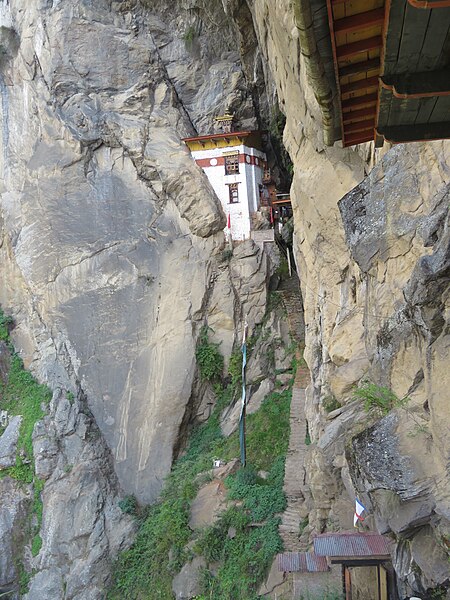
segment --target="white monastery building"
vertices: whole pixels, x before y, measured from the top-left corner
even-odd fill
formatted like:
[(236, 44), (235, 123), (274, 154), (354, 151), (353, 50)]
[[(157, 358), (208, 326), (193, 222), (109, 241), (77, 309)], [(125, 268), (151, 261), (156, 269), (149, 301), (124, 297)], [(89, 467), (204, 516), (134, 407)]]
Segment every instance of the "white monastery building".
[[(266, 156), (262, 149), (261, 131), (239, 131), (235, 132), (230, 130), (214, 134), (187, 138), (183, 140), (188, 146), (195, 161), (204, 171), (221, 203), (227, 218), (227, 226), (224, 232), (234, 240), (244, 240), (250, 238), (250, 233), (252, 229), (252, 215), (259, 210), (261, 198), (264, 194), (264, 187), (263, 182), (266, 165)], [(231, 130), (231, 116), (227, 115), (216, 120), (220, 121), (228, 121)]]

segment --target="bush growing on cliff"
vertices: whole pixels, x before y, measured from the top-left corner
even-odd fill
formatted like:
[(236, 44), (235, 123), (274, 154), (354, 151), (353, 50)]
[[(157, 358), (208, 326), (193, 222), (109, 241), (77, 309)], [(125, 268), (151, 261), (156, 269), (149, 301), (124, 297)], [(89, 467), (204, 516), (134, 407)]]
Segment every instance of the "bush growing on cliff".
[(394, 408), (404, 407), (410, 399), (406, 397), (399, 399), (392, 390), (386, 387), (376, 385), (370, 382), (365, 382), (362, 386), (354, 389), (354, 399), (363, 399), (365, 411), (368, 411), (374, 408), (379, 410), (383, 416), (387, 414)]
[(329, 413), (340, 408), (341, 408), (341, 404), (339, 402), (333, 395), (329, 395), (322, 400), (322, 404), (326, 412)]
[(222, 377), (224, 365), (224, 359), (219, 350), (219, 344), (210, 342), (208, 336), (209, 327), (203, 326), (200, 332), (196, 353), (196, 358), (202, 379), (210, 381), (210, 382), (219, 381)]
[(0, 310), (0, 340), (3, 341), (8, 341), (9, 339), (9, 329), (11, 326), (13, 322), (12, 318), (8, 316), (5, 316)]
[(240, 348), (232, 353), (230, 359), (228, 369), (228, 374), (231, 379), (231, 385), (234, 389), (242, 383), (242, 368), (243, 358), (242, 353)]

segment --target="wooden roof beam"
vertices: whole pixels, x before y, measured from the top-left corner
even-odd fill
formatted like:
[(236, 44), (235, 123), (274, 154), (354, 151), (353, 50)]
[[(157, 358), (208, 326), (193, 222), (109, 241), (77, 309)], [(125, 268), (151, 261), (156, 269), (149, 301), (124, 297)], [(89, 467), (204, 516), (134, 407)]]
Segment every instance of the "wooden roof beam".
[(346, 100), (342, 100), (342, 110), (345, 111), (354, 108), (358, 107), (362, 107), (366, 105), (375, 105), (377, 101), (378, 93), (374, 93), (372, 94), (367, 94), (363, 96), (360, 96)]
[(356, 119), (362, 119), (366, 117), (371, 117), (375, 118), (376, 110), (375, 106), (368, 108), (357, 110), (350, 112), (344, 113), (343, 118), (344, 125)]
[(442, 8), (446, 8), (450, 7), (450, 0), (408, 0), (409, 4), (415, 8), (426, 9)]
[(381, 83), (384, 88), (390, 90), (396, 98), (404, 99), (407, 98), (419, 98), (450, 95), (450, 69), (438, 70), (440, 71), (422, 72), (412, 74), (388, 75), (381, 78)]
[(373, 130), (375, 126), (375, 118), (371, 118), (373, 119), (362, 121), (357, 122), (344, 125), (345, 133), (344, 135), (347, 136), (347, 133), (360, 132), (369, 130)]
[(363, 79), (343, 85), (341, 85), (341, 95), (348, 93), (374, 87), (378, 87), (379, 82), (379, 78), (376, 76), (369, 78)]
[(372, 141), (374, 137), (373, 129), (369, 132), (360, 132), (351, 134), (345, 137), (343, 146), (346, 147), (370, 141)]
[(382, 47), (382, 36), (375, 36), (373, 37), (361, 40), (340, 46), (336, 46), (336, 55), (338, 60), (344, 59), (370, 50), (377, 49)]
[(377, 25), (383, 24), (384, 20), (384, 7), (383, 7), (339, 19), (334, 22), (334, 30), (336, 34), (341, 33), (349, 33)]
[(402, 143), (418, 141), (445, 139), (450, 139), (450, 122), (442, 122), (440, 123), (430, 123), (414, 125), (410, 125), (388, 126), (376, 129), (377, 134), (384, 136), (385, 139), (393, 143)]
[(374, 130), (372, 129), (368, 131), (359, 132), (344, 136), (344, 147), (346, 147), (373, 140), (374, 136)]
[(378, 69), (380, 68), (380, 58), (376, 58), (356, 63), (353, 63), (347, 66), (339, 67), (339, 77), (342, 78), (346, 76), (358, 74), (367, 72), (371, 70)]

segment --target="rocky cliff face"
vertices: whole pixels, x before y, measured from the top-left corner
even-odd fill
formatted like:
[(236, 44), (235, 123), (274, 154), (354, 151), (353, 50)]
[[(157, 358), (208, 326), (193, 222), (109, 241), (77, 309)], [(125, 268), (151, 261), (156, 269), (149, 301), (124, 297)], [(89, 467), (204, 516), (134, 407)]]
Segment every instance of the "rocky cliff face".
[[(359, 492), (374, 513), (379, 530), (392, 533), (397, 543), (394, 560), (402, 593), (422, 592), (445, 583), (449, 538), (448, 409), (445, 405), (448, 356), (448, 191), (450, 179), (450, 149), (447, 141), (374, 151), (369, 145), (353, 150), (323, 145), (320, 110), (309, 82), (299, 39), (298, 0), (201, 1), (147, 2), (3, 0), (0, 5), (2, 140), (1, 163), (0, 302), (15, 318), (14, 340), (28, 366), (55, 390), (71, 390), (82, 404), (75, 409), (54, 398), (50, 416), (36, 432), (36, 456), (50, 478), (44, 492), (44, 546), (33, 567), (40, 569), (30, 588), (29, 599), (40, 598), (44, 579), (55, 587), (48, 597), (87, 598), (79, 588), (60, 593), (77, 576), (80, 559), (98, 567), (83, 589), (93, 588), (92, 598), (100, 597), (106, 564), (92, 554), (95, 543), (83, 533), (83, 550), (64, 554), (78, 536), (50, 526), (50, 507), (60, 516), (58, 498), (88, 477), (96, 501), (92, 526), (103, 541), (109, 538), (104, 521), (118, 493), (112, 470), (96, 481), (110, 457), (121, 486), (146, 502), (156, 498), (189, 418), (208, 414), (208, 399), (196, 393), (194, 350), (199, 330), (206, 321), (212, 326), (226, 356), (233, 346), (235, 331), (244, 312), (256, 323), (265, 303), (267, 269), (262, 255), (251, 245), (242, 246), (229, 264), (222, 261), (224, 217), (211, 188), (181, 143), (180, 137), (209, 130), (218, 111), (233, 110), (244, 128), (268, 122), (270, 101), (277, 97), (287, 120), (283, 139), (295, 166), (291, 193), (295, 216), (295, 252), (301, 278), (306, 327), (306, 358), (312, 374), (306, 410), (313, 443), (309, 452), (310, 520), (313, 531), (344, 522), (339, 503)], [(410, 401), (381, 420), (354, 402), (352, 388), (366, 378)], [(106, 444), (93, 448), (83, 434), (88, 406)], [(125, 521), (117, 539), (101, 551), (111, 557), (129, 536)], [(60, 472), (76, 453), (89, 458), (80, 471)], [(74, 495), (72, 512), (83, 511), (83, 498)], [(92, 459), (97, 473), (82, 476)], [(327, 414), (330, 398), (342, 407)]]
[[(110, 560), (132, 537), (128, 521), (117, 510), (119, 487), (146, 503), (156, 499), (190, 417), (208, 415), (208, 398), (196, 392), (195, 346), (199, 331), (206, 322), (215, 329), (215, 339), (229, 356), (244, 313), (251, 327), (264, 314), (268, 268), (266, 257), (251, 243), (242, 245), (229, 262), (222, 257), (224, 216), (213, 190), (181, 141), (181, 137), (210, 130), (215, 115), (226, 109), (235, 110), (244, 127), (255, 127), (257, 112), (236, 52), (235, 31), (219, 2), (173, 4), (169, 13), (165, 3), (68, 1), (58, 2), (1, 2), (1, 96), (2, 116), (0, 257), (0, 302), (16, 323), (12, 338), (27, 366), (56, 392), (49, 415), (35, 431), (35, 452), (38, 475), (48, 480), (44, 491), (43, 548), (31, 566), (38, 571), (31, 583), (28, 598), (102, 598)], [(14, 570), (10, 560), (2, 572), (2, 583), (10, 584)], [(65, 399), (65, 389), (77, 399), (73, 407)], [(90, 431), (96, 427), (100, 442), (93, 444)]]
[[(295, 245), (304, 302), (306, 329), (306, 357), (312, 377), (306, 408), (309, 428), (314, 442), (309, 453), (310, 518), (317, 532), (338, 523), (342, 496), (361, 494), (373, 512), (379, 531), (391, 533), (397, 542), (394, 559), (401, 594), (425, 594), (448, 584), (448, 566), (450, 490), (448, 472), (448, 410), (444, 385), (449, 356), (448, 317), (449, 261), (448, 215), (450, 179), (450, 143), (437, 142), (373, 151), (369, 145), (352, 150), (324, 146), (320, 111), (307, 75), (307, 68), (299, 41), (299, 2), (261, 0), (248, 3), (261, 50), (276, 84), (281, 106), (287, 117), (284, 140), (294, 162), (294, 179), (291, 191), (295, 216)], [(367, 378), (379, 387), (388, 387), (398, 399), (409, 398), (405, 406), (395, 411), (361, 434), (379, 416), (369, 415), (353, 399), (353, 388)], [(339, 408), (328, 415), (325, 406)]]

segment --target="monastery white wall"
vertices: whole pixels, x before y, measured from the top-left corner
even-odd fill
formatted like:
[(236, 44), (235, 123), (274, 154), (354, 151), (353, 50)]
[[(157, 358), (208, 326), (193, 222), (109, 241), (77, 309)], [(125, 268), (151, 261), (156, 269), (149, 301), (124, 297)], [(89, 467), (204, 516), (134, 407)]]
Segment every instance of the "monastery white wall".
[[(242, 240), (250, 238), (251, 224), (251, 214), (259, 208), (259, 185), (262, 181), (263, 173), (263, 164), (266, 158), (263, 152), (244, 145), (226, 147), (192, 151), (193, 158), (197, 161), (221, 159), (228, 154), (236, 152), (245, 157), (244, 162), (239, 162), (239, 173), (226, 175), (224, 164), (201, 164), (203, 169), (221, 202), (225, 214), (230, 216), (231, 228), (231, 237), (235, 240)], [(230, 183), (237, 183), (239, 202), (235, 203), (229, 203), (229, 187)], [(256, 158), (259, 165), (253, 164)], [(227, 233), (228, 227), (223, 230)]]

